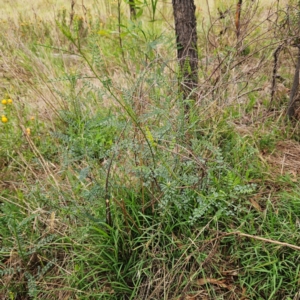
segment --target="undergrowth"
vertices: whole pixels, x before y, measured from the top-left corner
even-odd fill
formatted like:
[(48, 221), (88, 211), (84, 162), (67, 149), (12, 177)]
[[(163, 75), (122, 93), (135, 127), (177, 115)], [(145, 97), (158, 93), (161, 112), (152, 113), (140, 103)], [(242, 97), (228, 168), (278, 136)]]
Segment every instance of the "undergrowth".
[[(2, 102), (0, 132), (0, 233), (0, 298), (6, 299), (299, 299), (299, 231), (300, 199), (297, 125), (285, 120), (286, 96), (275, 92), (276, 100), (269, 101), (273, 51), (282, 40), (284, 28), (269, 25), (270, 19), (275, 25), (285, 21), (285, 12), (262, 8), (247, 0), (243, 12), (245, 24), (242, 34), (243, 49), (239, 49), (232, 27), (233, 7), (228, 5), (221, 18), (216, 11), (211, 11), (211, 24), (204, 21), (198, 31), (201, 63), (196, 101), (189, 101), (189, 116), (184, 115), (186, 105), (179, 94), (177, 64), (174, 58), (174, 33), (159, 16), (170, 19), (170, 7), (158, 1), (137, 1), (137, 20), (128, 20), (123, 4), (118, 18), (117, 4), (107, 4), (106, 11), (112, 14), (110, 18), (99, 19), (92, 9), (67, 11), (65, 7), (56, 12), (55, 20), (44, 20), (35, 16), (29, 20), (20, 15), (16, 21), (2, 24), (1, 41), (1, 88), (3, 100), (12, 99), (10, 103)], [(282, 56), (281, 75), (290, 76), (292, 62), (287, 51)]]

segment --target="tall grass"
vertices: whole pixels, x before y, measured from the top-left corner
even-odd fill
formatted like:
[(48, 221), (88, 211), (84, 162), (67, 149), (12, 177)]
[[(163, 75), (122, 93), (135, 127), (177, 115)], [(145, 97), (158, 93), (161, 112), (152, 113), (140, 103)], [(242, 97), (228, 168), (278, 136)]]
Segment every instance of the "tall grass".
[[(178, 92), (178, 77), (174, 36), (170, 7), (158, 1), (149, 1), (136, 21), (130, 21), (128, 7), (123, 2), (118, 17), (117, 2), (101, 1), (92, 9), (78, 5), (73, 8), (57, 8), (50, 19), (35, 17), (25, 20), (21, 14), (13, 21), (2, 23), (1, 39), (1, 85), (4, 99), (13, 99), (12, 105), (1, 104), (1, 115), (7, 116), (8, 122), (0, 124), (0, 233), (0, 299), (11, 299), (296, 299), (299, 289), (299, 149), (297, 124), (287, 123), (284, 116), (293, 63), (289, 56), (289, 46), (281, 55), (278, 73), (284, 80), (276, 85), (274, 102), (270, 105), (270, 88), (275, 48), (283, 41), (284, 29), (271, 25), (286, 21), (275, 9), (269, 11), (250, 1), (246, 2), (242, 15), (241, 40), (237, 41), (232, 21), (235, 10), (224, 2), (224, 19), (215, 9), (211, 9), (211, 23), (199, 26), (200, 63), (198, 97), (191, 105), (191, 113), (187, 122), (184, 116), (184, 104)], [(105, 17), (99, 10), (105, 6)]]

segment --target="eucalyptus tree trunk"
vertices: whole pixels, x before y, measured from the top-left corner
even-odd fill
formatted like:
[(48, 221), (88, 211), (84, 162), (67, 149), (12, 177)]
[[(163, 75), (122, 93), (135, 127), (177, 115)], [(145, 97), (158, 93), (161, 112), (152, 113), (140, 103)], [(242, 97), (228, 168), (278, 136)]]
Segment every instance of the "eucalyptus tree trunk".
[(242, 4), (242, 0), (238, 0), (238, 2), (236, 8), (235, 22), (236, 30), (237, 39), (239, 39), (240, 33), (240, 20), (241, 10)]
[(297, 63), (294, 76), (293, 83), (290, 93), (290, 97), (288, 106), (287, 111), (287, 115), (289, 119), (291, 119), (295, 116), (296, 108), (296, 103), (299, 97), (298, 93), (299, 91), (299, 80), (300, 62), (300, 45), (298, 45), (298, 52)]
[[(298, 29), (297, 27), (298, 32), (298, 36), (295, 40), (294, 42), (294, 46), (298, 48), (297, 55), (297, 62), (294, 75), (293, 84), (290, 93), (290, 97), (288, 106), (287, 111), (287, 115), (289, 119), (291, 119), (295, 117), (296, 110), (297, 103), (298, 101), (299, 103), (299, 82), (300, 62), (300, 15), (298, 12), (297, 14), (297, 23)], [(300, 1), (297, 1), (298, 11), (299, 13), (300, 7)]]
[[(193, 90), (197, 87), (198, 83), (198, 61), (197, 38), (197, 24), (195, 14), (195, 8), (194, 0), (172, 0), (174, 18), (175, 22), (175, 27), (177, 46), (177, 56), (179, 64), (180, 70), (180, 77), (181, 81), (180, 85), (180, 89), (183, 95), (184, 99), (195, 99), (195, 94), (193, 94)], [(185, 113), (188, 113), (189, 109), (188, 103), (185, 106)]]

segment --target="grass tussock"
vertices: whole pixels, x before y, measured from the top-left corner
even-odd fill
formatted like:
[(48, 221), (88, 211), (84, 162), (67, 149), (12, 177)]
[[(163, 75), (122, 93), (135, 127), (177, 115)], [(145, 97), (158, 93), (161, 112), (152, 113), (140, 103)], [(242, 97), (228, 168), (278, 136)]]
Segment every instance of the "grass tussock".
[[(241, 15), (242, 24), (238, 38), (234, 26), (235, 5), (225, 2), (209, 9), (209, 18), (203, 19), (202, 10), (198, 10), (199, 83), (192, 101), (182, 99), (178, 91), (178, 72), (171, 7), (166, 1), (147, 1), (139, 3), (136, 21), (129, 20), (129, 6), (124, 2), (102, 1), (98, 3), (55, 8), (47, 18), (38, 10), (26, 18), (21, 14), (2, 16), (0, 38), (0, 86), (3, 100), (0, 106), (0, 299), (287, 299), (299, 299), (299, 243), (300, 190), (299, 185), (300, 155), (298, 119), (287, 121), (286, 112), (295, 64), (296, 51), (293, 42), (298, 35), (297, 7), (291, 2), (288, 9), (274, 5), (268, 6), (252, 1), (245, 1)], [(188, 104), (189, 108), (188, 119), (184, 113)]]

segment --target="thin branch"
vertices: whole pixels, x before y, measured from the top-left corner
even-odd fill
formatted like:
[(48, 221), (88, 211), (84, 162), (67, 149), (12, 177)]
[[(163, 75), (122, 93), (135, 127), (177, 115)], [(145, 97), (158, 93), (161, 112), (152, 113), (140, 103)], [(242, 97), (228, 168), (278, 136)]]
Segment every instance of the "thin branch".
[(277, 241), (278, 240), (269, 239), (258, 236), (247, 234), (243, 233), (239, 231), (234, 231), (236, 232), (227, 233), (220, 237), (235, 235), (246, 237), (253, 239), (262, 241), (268, 243), (274, 244), (286, 247), (291, 248), (295, 250), (299, 250), (300, 252), (300, 246), (298, 246), (291, 244), (283, 242)]

